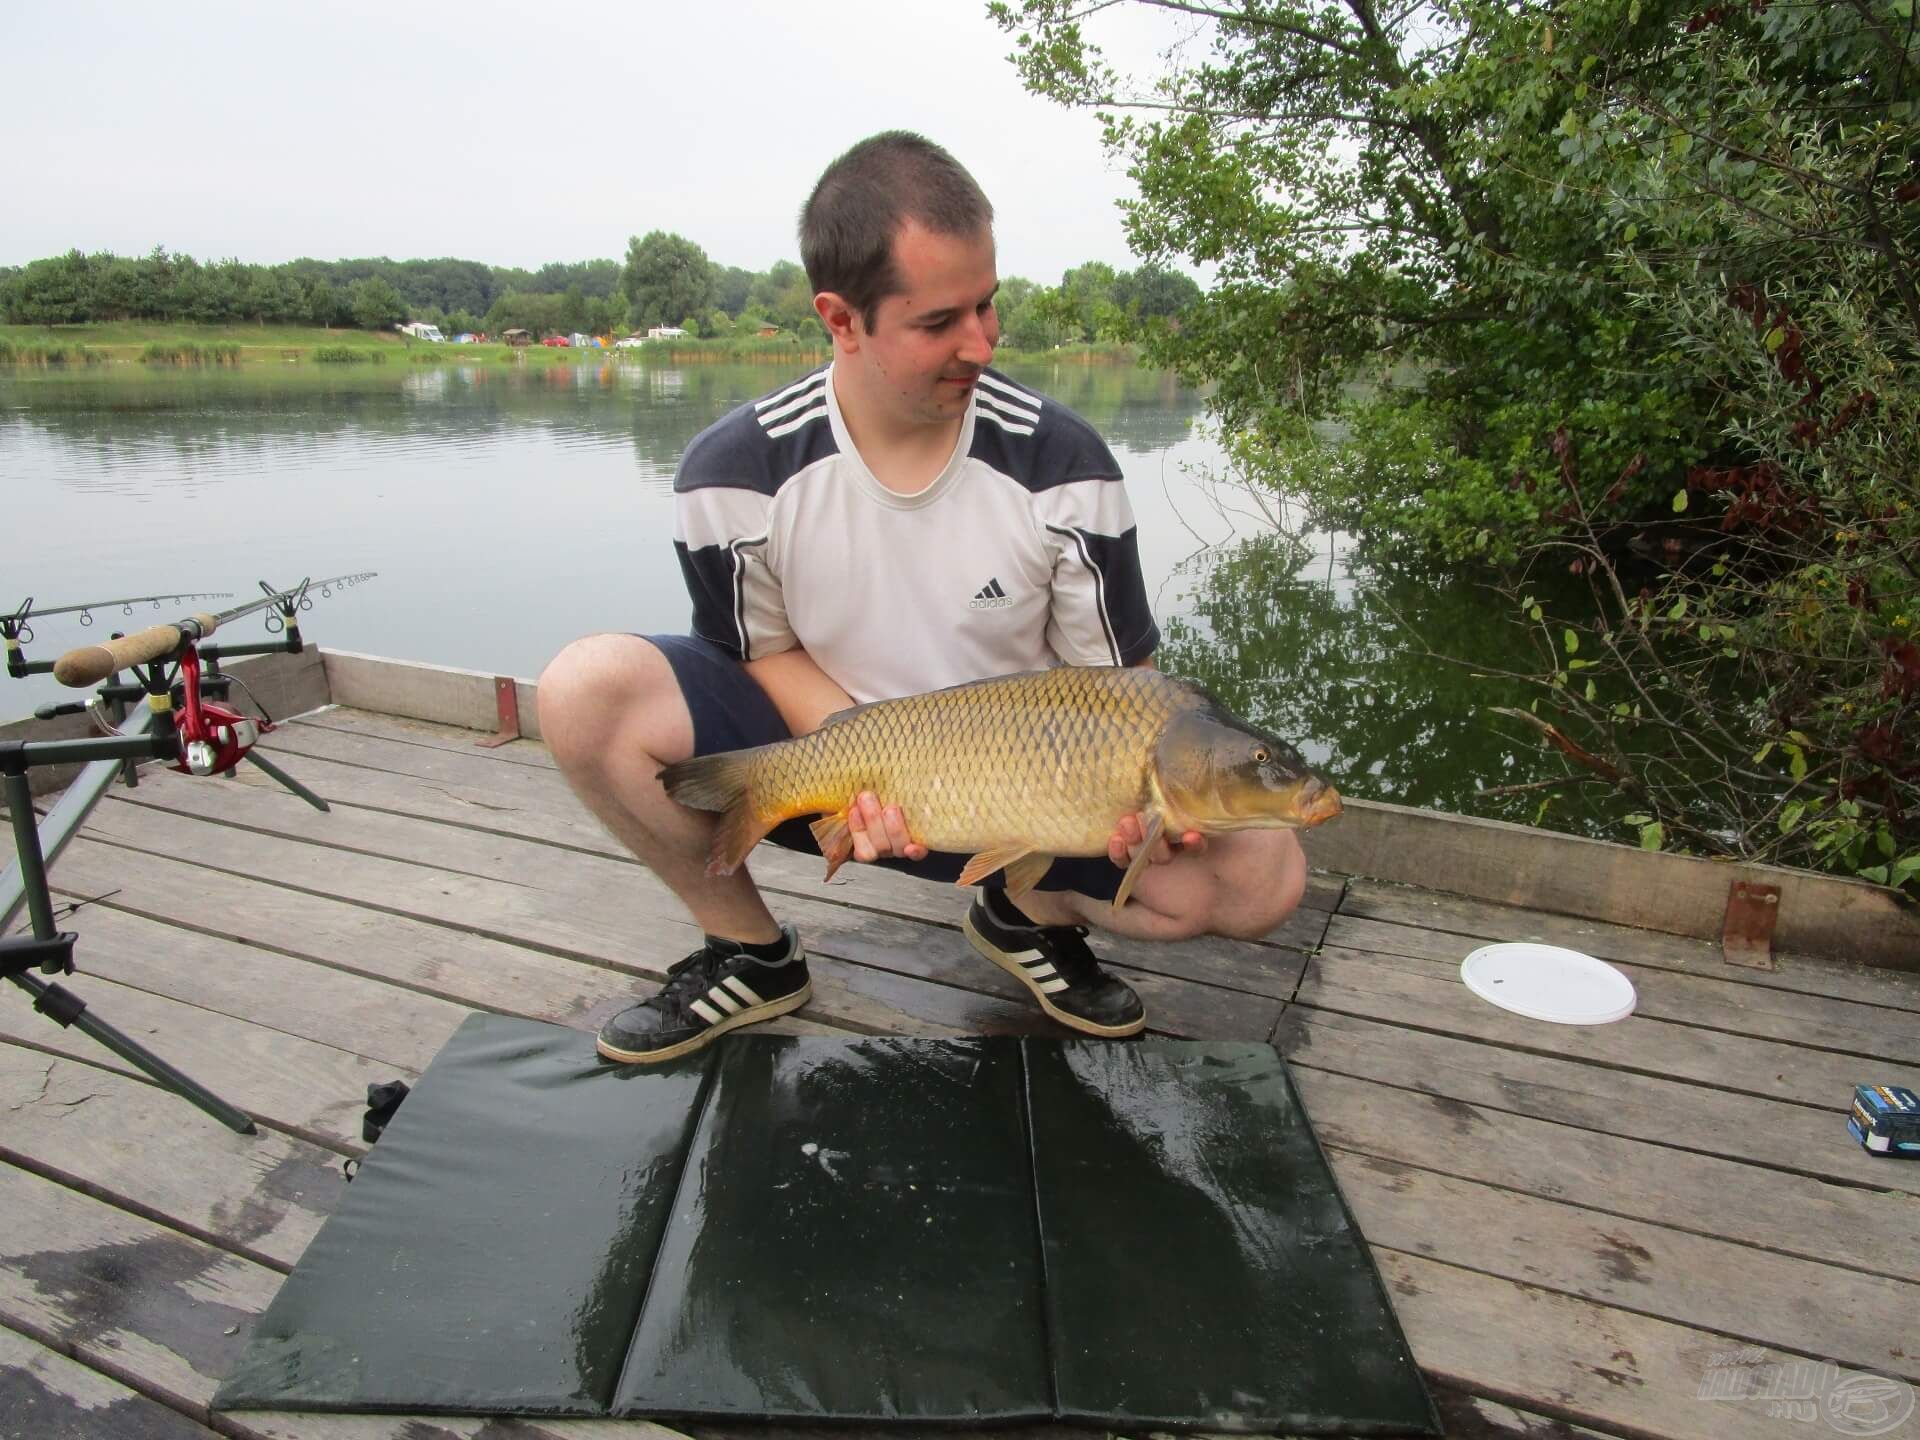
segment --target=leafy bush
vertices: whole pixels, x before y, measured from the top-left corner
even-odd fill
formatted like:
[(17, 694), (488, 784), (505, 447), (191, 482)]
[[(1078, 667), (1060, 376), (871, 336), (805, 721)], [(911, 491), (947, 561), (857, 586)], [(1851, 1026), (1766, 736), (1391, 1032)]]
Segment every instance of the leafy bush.
[[(1920, 890), (1920, 181), (1920, 32), (1912, 0), (1684, 5), (1668, 0), (1563, 0), (1550, 8), (1477, 0), (1307, 7), (1267, 0), (1215, 11), (1210, 42), (1181, 46), (1168, 73), (1135, 84), (1101, 58), (1076, 0), (1020, 0), (993, 10), (1019, 37), (1018, 63), (1033, 90), (1102, 111), (1108, 141), (1140, 185), (1126, 222), (1137, 253), (1213, 265), (1218, 282), (1180, 327), (1150, 336), (1151, 356), (1209, 384), (1237, 466), (1306, 500), (1310, 518), (1380, 548), (1518, 567), (1509, 595), (1536, 622), (1546, 654), (1535, 704), (1511, 712), (1568, 758), (1568, 785), (1626, 793), (1641, 843), (1829, 868)], [(1551, 615), (1527, 577), (1548, 564), (1589, 582), (1586, 607)]]

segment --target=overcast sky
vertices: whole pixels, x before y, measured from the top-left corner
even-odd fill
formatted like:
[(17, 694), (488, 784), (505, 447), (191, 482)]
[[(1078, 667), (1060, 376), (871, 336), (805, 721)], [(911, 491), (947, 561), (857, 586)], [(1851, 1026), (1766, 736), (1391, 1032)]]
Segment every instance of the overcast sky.
[[(1055, 284), (1065, 268), (1092, 258), (1131, 268), (1115, 204), (1129, 184), (1101, 150), (1096, 119), (1027, 95), (1006, 58), (1013, 41), (986, 17), (984, 0), (633, 0), (504, 5), (490, 0), (328, 0), (306, 3), (61, 3), (0, 5), (0, 41), (15, 139), (0, 157), (0, 263), (14, 264), (76, 248), (138, 255), (158, 244), (199, 257), (272, 263), (299, 257), (458, 257), (515, 266), (623, 255), (628, 237), (658, 228), (686, 234), (719, 263), (758, 269), (797, 255), (793, 220), (819, 170), (849, 143), (884, 128), (914, 128), (945, 145), (976, 175), (996, 207), (1001, 272)], [(1116, 57), (1149, 61), (1172, 34), (1156, 16), (1121, 16), (1109, 30)]]

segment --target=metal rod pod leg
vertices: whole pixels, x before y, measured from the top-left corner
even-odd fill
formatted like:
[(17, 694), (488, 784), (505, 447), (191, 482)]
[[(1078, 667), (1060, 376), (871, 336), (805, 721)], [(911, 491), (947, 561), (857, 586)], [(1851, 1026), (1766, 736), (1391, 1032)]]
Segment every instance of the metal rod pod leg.
[(69, 1023), (234, 1131), (249, 1135), (258, 1133), (251, 1118), (121, 1032), (91, 1014), (80, 1001), (62, 986), (48, 984), (29, 974), (15, 974), (8, 977), (35, 996), (35, 1008), (64, 1024)]
[(330, 806), (323, 798), (275, 764), (253, 751), (247, 751), (244, 757), (291, 792), (318, 810), (330, 813)]

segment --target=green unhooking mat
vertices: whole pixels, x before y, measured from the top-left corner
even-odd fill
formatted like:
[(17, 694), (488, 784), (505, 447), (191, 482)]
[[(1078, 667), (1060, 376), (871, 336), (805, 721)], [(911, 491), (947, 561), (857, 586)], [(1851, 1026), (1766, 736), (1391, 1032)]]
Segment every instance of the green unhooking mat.
[(660, 1068), (605, 1065), (582, 1032), (494, 1016), (473, 1016), (432, 1063), (259, 1323), (215, 1407), (593, 1416), (871, 1420), (965, 1425), (1041, 1420), (1292, 1433), (1439, 1434), (1434, 1412), (1363, 1243), (1338, 1193), (1276, 1050), (1258, 1044), (737, 1036)]

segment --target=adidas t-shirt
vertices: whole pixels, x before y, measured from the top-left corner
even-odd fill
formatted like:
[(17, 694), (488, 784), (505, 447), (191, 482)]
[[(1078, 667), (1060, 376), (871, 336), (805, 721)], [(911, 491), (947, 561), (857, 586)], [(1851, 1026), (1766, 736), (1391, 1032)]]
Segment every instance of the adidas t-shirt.
[(855, 450), (839, 412), (828, 366), (722, 418), (692, 441), (676, 474), (676, 548), (693, 601), (693, 632), (746, 661), (801, 646), (857, 703), (909, 694), (994, 675), (1061, 664), (1127, 665), (1149, 656), (1159, 639), (1143, 584), (1134, 521), (1117, 462), (1094, 430), (1074, 413), (988, 369), (978, 382), (952, 458), (940, 475), (916, 495), (898, 495), (881, 486)]

